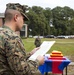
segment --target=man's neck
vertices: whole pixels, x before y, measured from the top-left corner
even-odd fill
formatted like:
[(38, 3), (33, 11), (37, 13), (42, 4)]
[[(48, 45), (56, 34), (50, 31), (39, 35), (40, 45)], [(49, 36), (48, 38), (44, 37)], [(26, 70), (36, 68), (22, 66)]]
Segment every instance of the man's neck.
[(11, 29), (11, 30), (16, 31), (15, 28), (14, 24), (10, 22), (9, 24), (9, 22), (5, 22), (5, 24), (3, 24)]

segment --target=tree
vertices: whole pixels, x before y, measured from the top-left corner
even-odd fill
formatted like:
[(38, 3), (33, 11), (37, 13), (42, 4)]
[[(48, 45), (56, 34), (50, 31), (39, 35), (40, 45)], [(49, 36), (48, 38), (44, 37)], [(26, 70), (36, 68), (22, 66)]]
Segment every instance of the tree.
[(70, 8), (66, 6), (64, 8), (60, 7), (55, 7), (57, 8), (52, 9), (53, 17), (53, 22), (54, 26), (57, 31), (56, 35), (68, 35), (66, 34), (70, 32), (69, 29), (70, 31), (69, 27), (70, 29), (70, 23), (71, 25), (70, 21), (74, 16), (73, 12), (74, 13), (73, 9)]
[[(29, 21), (27, 22), (28, 24), (28, 28), (32, 30), (31, 33), (31, 35), (41, 35), (46, 36), (44, 35), (49, 35), (51, 31), (51, 34), (56, 35), (70, 35), (74, 34), (74, 10), (69, 7), (65, 6), (66, 7), (60, 7), (58, 6), (52, 9), (52, 10), (49, 8), (42, 9), (44, 8), (37, 6), (32, 6), (34, 7), (28, 7), (29, 11), (27, 14), (29, 18)], [(50, 26), (52, 22), (53, 27), (51, 28)], [(30, 30), (29, 33), (30, 35)]]
[(49, 33), (48, 31), (50, 30), (48, 29), (49, 27), (48, 28), (46, 18), (43, 12), (43, 8), (35, 6), (33, 6), (33, 7), (29, 9), (28, 16), (30, 20), (29, 23), (29, 28), (32, 29), (32, 35), (43, 35), (43, 36)]

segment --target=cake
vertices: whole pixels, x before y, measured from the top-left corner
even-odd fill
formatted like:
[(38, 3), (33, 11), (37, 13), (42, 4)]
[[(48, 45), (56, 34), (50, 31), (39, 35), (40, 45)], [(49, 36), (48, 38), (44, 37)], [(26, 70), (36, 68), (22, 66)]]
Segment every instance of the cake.
[(52, 54), (51, 52), (50, 57), (63, 57), (63, 55), (61, 51), (52, 51)]

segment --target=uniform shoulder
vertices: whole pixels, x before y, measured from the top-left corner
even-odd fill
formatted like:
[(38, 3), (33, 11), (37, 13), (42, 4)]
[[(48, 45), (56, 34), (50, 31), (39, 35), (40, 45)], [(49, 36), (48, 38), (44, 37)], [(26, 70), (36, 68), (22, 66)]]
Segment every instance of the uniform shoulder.
[(1, 26), (0, 31), (0, 36), (7, 37), (9, 38), (10, 36), (10, 38), (14, 36), (14, 37), (18, 37), (18, 35), (13, 31), (7, 28), (2, 28)]

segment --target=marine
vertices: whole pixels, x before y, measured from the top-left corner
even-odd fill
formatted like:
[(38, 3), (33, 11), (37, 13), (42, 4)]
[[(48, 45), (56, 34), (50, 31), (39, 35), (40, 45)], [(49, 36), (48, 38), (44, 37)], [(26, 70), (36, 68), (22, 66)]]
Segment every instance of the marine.
[(36, 47), (40, 47), (41, 43), (41, 38), (40, 40), (39, 35), (35, 40), (35, 42), (34, 43)]
[(7, 7), (5, 13), (5, 21), (4, 25), (0, 28), (0, 75), (36, 75), (36, 73), (37, 71), (40, 75), (39, 69), (38, 71), (38, 66), (43, 64), (44, 62), (44, 57), (42, 56), (38, 56), (36, 60), (35, 61), (29, 60), (28, 59), (32, 54), (36, 52), (39, 48), (35, 48), (35, 49), (28, 53), (26, 53), (26, 51), (24, 47), (24, 44), (23, 44), (21, 39), (20, 36), (15, 33), (16, 31), (20, 31), (23, 26), (24, 22), (29, 19), (28, 18), (27, 16), (26, 16), (24, 11), (25, 9), (23, 6), (18, 3), (11, 3), (7, 4)]

